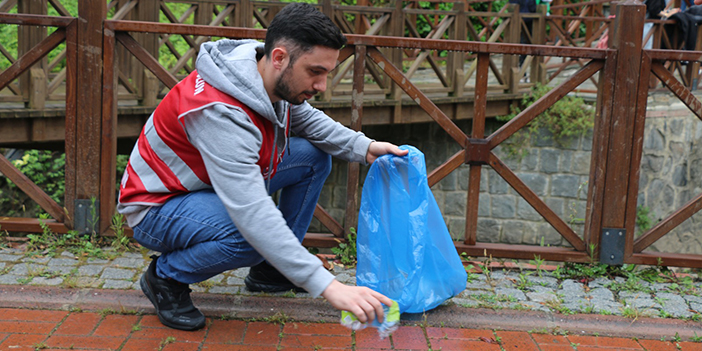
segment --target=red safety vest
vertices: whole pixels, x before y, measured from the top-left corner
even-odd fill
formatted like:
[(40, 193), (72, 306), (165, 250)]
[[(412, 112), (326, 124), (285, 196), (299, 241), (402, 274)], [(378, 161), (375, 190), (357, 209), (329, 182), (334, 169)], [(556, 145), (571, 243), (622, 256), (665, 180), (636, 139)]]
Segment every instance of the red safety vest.
[[(218, 90), (207, 83), (194, 71), (173, 88), (156, 108), (144, 127), (133, 150), (121, 182), (119, 201), (122, 204), (159, 205), (165, 203), (170, 197), (185, 193), (212, 187), (202, 157), (197, 149), (189, 142), (181, 120), (185, 116), (199, 111), (215, 104), (221, 104), (231, 107), (238, 107), (244, 110), (263, 135), (258, 164), (264, 177), (273, 177), (282, 154), (274, 159), (272, 170), (268, 169), (271, 160), (272, 148), (276, 146), (274, 127), (272, 123), (233, 97)], [(287, 135), (290, 123), (288, 114)]]

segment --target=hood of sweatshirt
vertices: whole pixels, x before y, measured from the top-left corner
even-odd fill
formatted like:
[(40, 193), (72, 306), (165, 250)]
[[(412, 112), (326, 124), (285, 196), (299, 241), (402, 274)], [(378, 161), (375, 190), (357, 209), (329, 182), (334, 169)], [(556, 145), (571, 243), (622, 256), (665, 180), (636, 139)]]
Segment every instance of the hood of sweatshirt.
[(280, 159), (288, 141), (288, 135), (286, 131), (288, 103), (282, 100), (273, 104), (270, 99), (264, 86), (262, 78), (258, 70), (258, 62), (257, 57), (263, 56), (264, 44), (255, 40), (239, 40), (223, 39), (218, 41), (202, 43), (195, 66), (200, 77), (215, 88), (235, 98), (273, 123), (275, 135), (274, 140), (275, 145), (272, 149), (269, 168), (273, 168), (273, 159)]
[(284, 129), (287, 121), (285, 121), (288, 102), (280, 101), (274, 104), (270, 100), (257, 67), (257, 52), (263, 53), (263, 43), (255, 40), (237, 40), (223, 39), (218, 41), (202, 43), (196, 62), (196, 68), (200, 77), (215, 88), (235, 98), (270, 121), (276, 126)]

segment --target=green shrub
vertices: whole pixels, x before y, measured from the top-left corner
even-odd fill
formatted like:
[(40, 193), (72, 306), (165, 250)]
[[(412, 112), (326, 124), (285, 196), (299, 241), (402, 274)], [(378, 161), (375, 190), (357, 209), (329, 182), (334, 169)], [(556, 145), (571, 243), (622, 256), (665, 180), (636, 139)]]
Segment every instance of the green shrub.
[[(23, 158), (13, 161), (14, 166), (18, 168), (22, 173), (38, 186), (44, 190), (53, 200), (62, 206), (65, 193), (65, 154), (57, 152), (34, 150), (29, 150), (24, 153)], [(36, 217), (43, 212), (39, 206), (35, 203), (21, 190), (7, 178), (0, 179), (0, 213), (5, 216)]]
[[(21, 159), (12, 161), (13, 165), (17, 168), (35, 184), (41, 188), (44, 192), (61, 206), (64, 206), (65, 188), (65, 154), (58, 151), (26, 150)], [(44, 212), (35, 202), (6, 177), (1, 177), (0, 182), (0, 215), (14, 217), (37, 217)], [(126, 166), (128, 155), (117, 155), (116, 188), (118, 189), (120, 178)]]
[(355, 228), (350, 228), (348, 233), (346, 242), (342, 242), (339, 240), (337, 240), (339, 246), (331, 248), (331, 251), (335, 254), (337, 258), (343, 265), (350, 266), (355, 266), (357, 261), (356, 240), (356, 232)]
[(654, 222), (653, 216), (654, 216), (649, 207), (640, 205), (637, 207), (636, 218), (636, 227), (641, 231), (637, 234), (643, 233), (649, 230), (652, 226)]
[[(524, 148), (531, 145), (532, 139), (537, 136), (540, 130), (547, 130), (559, 145), (569, 138), (582, 136), (593, 128), (595, 112), (594, 108), (586, 104), (582, 98), (566, 95), (547, 109), (509, 139), (505, 145), (509, 154), (523, 156), (526, 151)], [(536, 83), (531, 92), (524, 95), (518, 107), (513, 107), (510, 115), (496, 117), (498, 121), (509, 121), (518, 115), (524, 108), (529, 106), (548, 93), (553, 88)]]

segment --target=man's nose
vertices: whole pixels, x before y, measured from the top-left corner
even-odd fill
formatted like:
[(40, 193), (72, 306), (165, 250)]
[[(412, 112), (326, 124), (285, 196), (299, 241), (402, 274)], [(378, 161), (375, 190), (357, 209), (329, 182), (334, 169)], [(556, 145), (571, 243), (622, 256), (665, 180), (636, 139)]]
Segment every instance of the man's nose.
[(313, 89), (319, 92), (323, 92), (326, 91), (327, 85), (327, 76), (323, 76), (315, 81), (313, 85)]

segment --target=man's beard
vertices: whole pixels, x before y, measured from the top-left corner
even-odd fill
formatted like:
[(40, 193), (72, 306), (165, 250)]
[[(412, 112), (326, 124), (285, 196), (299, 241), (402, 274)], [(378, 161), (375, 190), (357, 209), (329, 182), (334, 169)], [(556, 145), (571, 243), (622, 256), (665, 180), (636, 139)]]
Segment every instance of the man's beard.
[(274, 91), (275, 95), (288, 102), (294, 105), (299, 105), (305, 102), (304, 94), (316, 95), (319, 92), (315, 91), (304, 91), (296, 95), (293, 94), (288, 83), (291, 79), (291, 73), (292, 71), (290, 66), (291, 65), (287, 66), (278, 79), (275, 84)]

